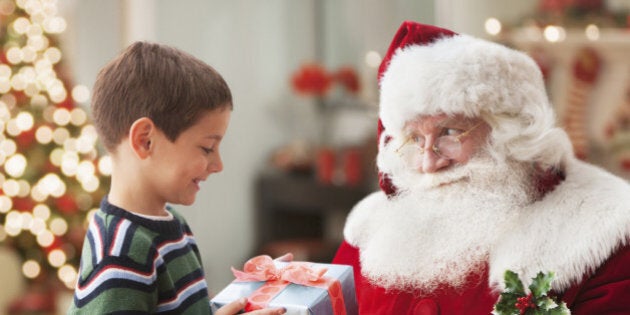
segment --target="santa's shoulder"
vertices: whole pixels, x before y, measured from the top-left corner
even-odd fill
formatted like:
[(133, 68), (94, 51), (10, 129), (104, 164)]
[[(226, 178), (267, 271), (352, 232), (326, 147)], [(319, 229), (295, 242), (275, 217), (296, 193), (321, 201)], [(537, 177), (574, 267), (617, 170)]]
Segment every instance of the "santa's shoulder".
[(569, 160), (565, 166), (565, 179), (543, 198), (522, 210), (518, 219), (507, 229), (499, 244), (491, 253), (490, 270), (490, 281), (500, 284), (506, 269), (514, 270), (526, 281), (541, 271), (545, 272), (552, 271), (556, 273), (555, 290), (563, 290), (580, 281), (590, 272), (598, 268), (613, 254), (630, 239), (630, 183), (597, 167), (577, 160)]

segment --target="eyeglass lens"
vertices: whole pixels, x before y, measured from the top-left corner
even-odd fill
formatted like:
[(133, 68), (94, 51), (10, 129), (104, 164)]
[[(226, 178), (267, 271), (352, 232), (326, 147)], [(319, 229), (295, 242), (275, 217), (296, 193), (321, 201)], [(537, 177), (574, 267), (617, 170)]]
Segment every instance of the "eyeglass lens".
[[(433, 150), (438, 156), (446, 158), (455, 158), (460, 154), (461, 150), (461, 143), (459, 139), (455, 136), (442, 136), (437, 138)], [(420, 136), (416, 136), (409, 141), (401, 149), (401, 153), (406, 154), (415, 154), (424, 155), (426, 148), (426, 141), (424, 137)]]
[[(421, 136), (417, 136), (408, 141), (397, 151), (403, 161), (407, 167), (415, 169), (419, 168), (422, 164), (424, 157), (426, 142), (425, 138)], [(457, 136), (440, 136), (436, 141), (431, 149), (436, 155), (442, 158), (451, 159), (456, 158), (461, 152), (461, 143)]]

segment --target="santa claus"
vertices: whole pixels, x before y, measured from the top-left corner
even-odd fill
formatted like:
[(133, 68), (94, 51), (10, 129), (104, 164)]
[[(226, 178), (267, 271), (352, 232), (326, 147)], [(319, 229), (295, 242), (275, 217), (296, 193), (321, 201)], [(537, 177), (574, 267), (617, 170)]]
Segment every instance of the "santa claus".
[(357, 294), (361, 314), (490, 314), (505, 285), (503, 277), (507, 269), (515, 271), (527, 286), (539, 272), (555, 272), (551, 293), (566, 303), (573, 314), (630, 314), (630, 185), (623, 180), (575, 158), (566, 132), (555, 126), (555, 116), (545, 92), (542, 76), (535, 62), (525, 54), (497, 44), (428, 25), (405, 22), (397, 32), (379, 70), (380, 95), (379, 148), (377, 160), (382, 191), (371, 194), (355, 206), (348, 218), (344, 230), (344, 240), (333, 262), (354, 265)]

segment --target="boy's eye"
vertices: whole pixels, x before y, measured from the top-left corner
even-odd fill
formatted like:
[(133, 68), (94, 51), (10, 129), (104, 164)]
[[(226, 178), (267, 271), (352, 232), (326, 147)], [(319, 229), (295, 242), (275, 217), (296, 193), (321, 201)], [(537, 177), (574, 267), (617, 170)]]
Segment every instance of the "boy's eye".
[(214, 150), (212, 148), (200, 147), (205, 154), (209, 154), (213, 152)]

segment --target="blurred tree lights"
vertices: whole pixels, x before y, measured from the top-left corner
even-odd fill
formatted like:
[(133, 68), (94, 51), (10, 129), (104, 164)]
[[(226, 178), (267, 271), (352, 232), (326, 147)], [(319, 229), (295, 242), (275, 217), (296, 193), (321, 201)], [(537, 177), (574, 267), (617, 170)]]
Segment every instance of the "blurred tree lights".
[(57, 279), (69, 288), (73, 287), (76, 279), (82, 242), (88, 217), (98, 206), (109, 180), (109, 156), (100, 156), (96, 146), (97, 136), (85, 110), (76, 105), (89, 101), (89, 91), (85, 86), (72, 86), (56, 36), (66, 29), (66, 21), (58, 15), (57, 0), (0, 0), (0, 242), (14, 249), (23, 260), (21, 273), (33, 283)]

